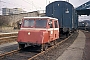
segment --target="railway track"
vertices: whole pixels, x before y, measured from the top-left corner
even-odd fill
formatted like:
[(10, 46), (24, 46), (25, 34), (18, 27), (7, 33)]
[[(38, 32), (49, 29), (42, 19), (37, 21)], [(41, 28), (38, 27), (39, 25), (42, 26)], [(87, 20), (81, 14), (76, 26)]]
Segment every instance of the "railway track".
[(19, 32), (13, 32), (11, 33), (1, 33), (0, 36), (0, 44), (11, 42), (16, 41), (17, 37), (17, 33)]
[[(23, 60), (21, 59), (26, 60), (32, 60), (36, 57), (38, 57), (38, 56), (43, 54), (54, 48), (63, 43), (66, 41), (68, 40), (66, 39), (69, 39), (72, 35), (69, 36), (69, 37), (65, 39), (60, 41), (61, 40), (56, 40), (60, 43), (58, 43), (55, 45), (49, 48), (45, 51), (41, 52), (35, 51), (35, 47), (33, 47), (25, 48), (24, 50), (18, 49), (19, 50), (14, 50), (10, 52), (4, 53), (6, 54), (1, 54), (0, 57), (2, 60), (19, 60), (19, 59)], [(28, 50), (28, 51), (27, 52), (27, 50)]]
[(28, 59), (29, 60), (34, 60), (35, 57), (36, 59), (36, 57), (45, 53), (54, 48), (63, 43), (73, 35), (70, 35), (69, 37), (61, 41), (55, 45), (47, 49), (47, 50), (40, 53)]
[[(30, 50), (26, 50), (29, 48), (25, 48), (25, 49), (22, 50), (22, 49), (13, 50), (13, 51), (5, 53), (6, 54), (1, 54), (0, 56), (0, 60), (17, 60), (22, 59), (20, 60), (24, 59), (22, 60), (29, 60), (27, 59), (33, 56), (39, 54), (37, 53), (41, 53), (36, 51)], [(30, 48), (32, 48), (31, 46)]]

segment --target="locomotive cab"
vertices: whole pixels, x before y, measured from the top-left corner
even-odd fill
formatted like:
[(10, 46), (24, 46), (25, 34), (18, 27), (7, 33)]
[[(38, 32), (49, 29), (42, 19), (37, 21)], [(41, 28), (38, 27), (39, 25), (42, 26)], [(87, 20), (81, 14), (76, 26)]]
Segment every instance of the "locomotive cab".
[(54, 41), (59, 38), (59, 27), (58, 20), (56, 18), (46, 17), (25, 17), (22, 19), (22, 23), (20, 31), (18, 33), (18, 37), (17, 41), (19, 45), (19, 49), (20, 47), (21, 49), (29, 45), (32, 46), (45, 46), (51, 42)]

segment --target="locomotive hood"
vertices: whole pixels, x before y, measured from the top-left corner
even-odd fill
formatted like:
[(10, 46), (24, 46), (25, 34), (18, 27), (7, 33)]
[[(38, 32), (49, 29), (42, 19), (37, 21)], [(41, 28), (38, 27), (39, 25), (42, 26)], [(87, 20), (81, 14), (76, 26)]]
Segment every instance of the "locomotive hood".
[(46, 32), (46, 30), (34, 29), (30, 30), (32, 29), (28, 30), (20, 30), (18, 34), (18, 41), (21, 42), (25, 42), (32, 43), (39, 44), (43, 43), (44, 36), (43, 38), (44, 35), (44, 32)]

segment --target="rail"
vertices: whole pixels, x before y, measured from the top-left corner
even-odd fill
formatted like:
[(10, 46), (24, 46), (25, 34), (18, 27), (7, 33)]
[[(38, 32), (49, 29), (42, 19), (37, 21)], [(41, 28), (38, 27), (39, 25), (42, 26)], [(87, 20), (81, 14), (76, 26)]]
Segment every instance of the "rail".
[(12, 32), (10, 33), (0, 33), (0, 44), (10, 42), (16, 41), (18, 33), (19, 32)]
[(0, 40), (4, 39), (15, 38), (18, 36), (11, 36), (9, 37), (4, 37), (0, 38)]
[(47, 52), (52, 49), (56, 47), (62, 43), (63, 43), (73, 35), (74, 34), (71, 35), (67, 38), (63, 40), (55, 45), (47, 49), (47, 50), (40, 53), (28, 59), (28, 60), (32, 60), (36, 57), (40, 55), (45, 53), (46, 52)]
[(21, 49), (16, 49), (18, 50), (13, 50), (13, 51), (2, 54), (0, 54), (0, 59), (1, 59), (6, 56), (13, 54), (19, 51)]
[[(34, 58), (39, 56), (40, 55), (45, 53), (46, 52), (47, 52), (52, 49), (63, 43), (69, 39), (73, 34), (71, 35), (67, 38), (63, 40), (55, 45), (49, 48), (45, 51), (42, 51), (42, 52), (35, 55), (30, 58), (27, 59), (29, 60), (33, 60)], [(6, 56), (8, 56), (14, 54), (19, 51), (21, 50), (19, 49), (17, 50), (13, 50), (13, 51), (2, 54), (0, 54), (0, 57), (1, 59), (5, 57)]]

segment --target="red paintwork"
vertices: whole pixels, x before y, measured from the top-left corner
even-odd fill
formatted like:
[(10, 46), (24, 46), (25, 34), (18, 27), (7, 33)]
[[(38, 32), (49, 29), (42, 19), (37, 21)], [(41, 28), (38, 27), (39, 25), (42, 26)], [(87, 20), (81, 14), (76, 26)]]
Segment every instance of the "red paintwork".
[[(57, 21), (57, 25), (58, 24), (58, 20), (56, 20), (48, 18), (47, 19), (45, 18), (41, 18), (44, 19), (48, 20), (46, 28), (30, 28), (30, 29), (26, 27), (24, 27), (22, 26), (20, 31), (18, 33), (18, 37), (17, 42), (29, 43), (36, 44), (42, 44), (47, 43), (56, 39), (59, 38), (59, 25), (58, 25), (58, 29), (56, 29), (54, 25), (54, 21)], [(49, 28), (51, 27), (48, 25), (49, 20), (52, 20), (53, 28)], [(30, 33), (30, 34), (27, 33), (31, 32)], [(31, 18), (26, 18), (29, 19)], [(35, 19), (34, 17), (33, 19)], [(37, 18), (36, 19), (37, 21)], [(39, 17), (39, 19), (40, 19), (40, 18)], [(24, 19), (23, 20), (24, 22)], [(23, 24), (22, 23), (22, 25), (23, 25)], [(23, 28), (25, 29), (22, 29)]]
[[(16, 41), (20, 42), (31, 43), (35, 43), (39, 44), (46, 43), (48, 40), (48, 32), (46, 31), (38, 31), (26, 30), (20, 30), (18, 34), (18, 40)], [(30, 35), (28, 35), (28, 32), (30, 32)], [(43, 41), (43, 42), (42, 43), (42, 41)]]

